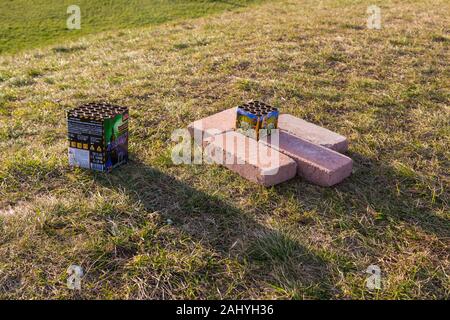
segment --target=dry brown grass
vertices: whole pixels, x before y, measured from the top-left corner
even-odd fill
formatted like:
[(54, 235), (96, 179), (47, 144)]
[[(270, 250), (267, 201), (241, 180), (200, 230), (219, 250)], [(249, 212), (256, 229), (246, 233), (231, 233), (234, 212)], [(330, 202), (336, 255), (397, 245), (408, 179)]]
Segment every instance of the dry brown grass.
[[(378, 31), (365, 29), (366, 9), (373, 1), (279, 1), (212, 17), (155, 27), (99, 34), (66, 45), (70, 50), (39, 49), (12, 56), (0, 56), (0, 234), (0, 297), (5, 298), (165, 298), (273, 298), (408, 299), (449, 297), (449, 138), (449, 3), (444, 1), (380, 1), (384, 28)], [(350, 137), (350, 155), (355, 161), (353, 176), (334, 188), (321, 188), (297, 179), (269, 189), (254, 185), (223, 168), (212, 166), (173, 166), (170, 159), (170, 133), (194, 120), (253, 98), (264, 99), (286, 111)], [(110, 175), (68, 169), (66, 157), (66, 133), (64, 109), (86, 101), (105, 99), (131, 107), (131, 163)], [(82, 265), (86, 273), (80, 294), (66, 289), (66, 268), (72, 264)], [(382, 268), (382, 289), (373, 293), (365, 287), (366, 269), (372, 263)]]

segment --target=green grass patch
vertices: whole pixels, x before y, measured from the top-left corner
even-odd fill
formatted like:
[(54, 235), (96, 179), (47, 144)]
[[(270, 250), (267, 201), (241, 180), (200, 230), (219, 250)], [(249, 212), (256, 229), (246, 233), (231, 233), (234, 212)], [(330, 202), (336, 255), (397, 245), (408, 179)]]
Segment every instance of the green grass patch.
[(113, 0), (102, 0), (96, 1), (80, 0), (75, 3), (81, 8), (81, 30), (68, 30), (66, 22), (69, 17), (67, 10), (68, 6), (73, 5), (74, 1), (42, 0), (32, 1), (20, 0), (10, 1), (2, 0), (0, 4), (0, 53), (13, 53), (25, 49), (47, 45), (58, 44), (54, 51), (59, 52), (72, 52), (81, 48), (75, 47), (65, 47), (62, 43), (93, 33), (159, 24), (175, 20), (194, 18), (227, 10), (233, 10), (262, 0), (240, 0), (226, 1), (204, 0)]

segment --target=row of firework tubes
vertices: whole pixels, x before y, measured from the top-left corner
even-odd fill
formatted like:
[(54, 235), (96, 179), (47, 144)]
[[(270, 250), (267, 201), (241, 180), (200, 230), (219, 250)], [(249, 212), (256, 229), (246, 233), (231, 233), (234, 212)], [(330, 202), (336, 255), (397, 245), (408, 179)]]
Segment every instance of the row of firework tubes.
[[(113, 116), (128, 111), (128, 108), (126, 107), (115, 105), (105, 102), (93, 103), (87, 103), (69, 111), (69, 115), (76, 116), (81, 116), (93, 118), (103, 118)], [(272, 112), (277, 112), (278, 109), (259, 101), (252, 101), (239, 106), (238, 108), (250, 114), (257, 116), (264, 116)]]
[(238, 106), (238, 108), (244, 110), (244, 111), (257, 116), (263, 116), (269, 114), (269, 113), (274, 111), (278, 111), (278, 109), (276, 108), (259, 101), (251, 101), (242, 105)]
[(125, 112), (129, 109), (126, 107), (110, 104), (106, 102), (94, 103), (87, 103), (69, 111), (68, 114), (69, 117), (84, 118), (95, 120), (101, 120), (111, 118), (119, 114), (123, 114)]
[(241, 133), (257, 140), (263, 136), (271, 134), (272, 130), (278, 128), (278, 117), (279, 113), (278, 109), (259, 101), (252, 101), (239, 106), (237, 109), (236, 126), (236, 130)]

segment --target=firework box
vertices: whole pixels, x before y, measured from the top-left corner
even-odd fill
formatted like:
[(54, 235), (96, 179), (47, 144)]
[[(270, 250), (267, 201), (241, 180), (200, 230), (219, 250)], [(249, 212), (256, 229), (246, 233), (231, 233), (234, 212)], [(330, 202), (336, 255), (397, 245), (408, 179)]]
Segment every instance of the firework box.
[(123, 107), (102, 102), (103, 103), (89, 103), (68, 111), (67, 116), (69, 148), (68, 147), (69, 162), (69, 166), (84, 168), (103, 172), (110, 171), (114, 168), (127, 162), (128, 160), (128, 124), (129, 112), (127, 107)]
[(278, 119), (279, 113), (278, 109), (258, 101), (252, 101), (237, 107), (236, 127), (236, 131), (257, 140), (271, 134), (272, 130), (277, 129), (278, 125)]

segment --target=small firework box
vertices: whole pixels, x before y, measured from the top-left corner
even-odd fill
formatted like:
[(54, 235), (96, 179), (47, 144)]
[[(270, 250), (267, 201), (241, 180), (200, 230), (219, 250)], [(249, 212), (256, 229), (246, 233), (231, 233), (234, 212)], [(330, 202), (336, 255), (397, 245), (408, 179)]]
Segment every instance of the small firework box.
[(271, 130), (278, 128), (278, 119), (279, 113), (278, 109), (258, 101), (252, 101), (237, 107), (236, 131), (257, 140), (271, 134)]
[(102, 102), (100, 103), (89, 103), (78, 107), (69, 111), (67, 115), (68, 126), (69, 154), (69, 165), (99, 171), (110, 171), (114, 168), (128, 161), (128, 124), (129, 112), (127, 107), (122, 107)]

